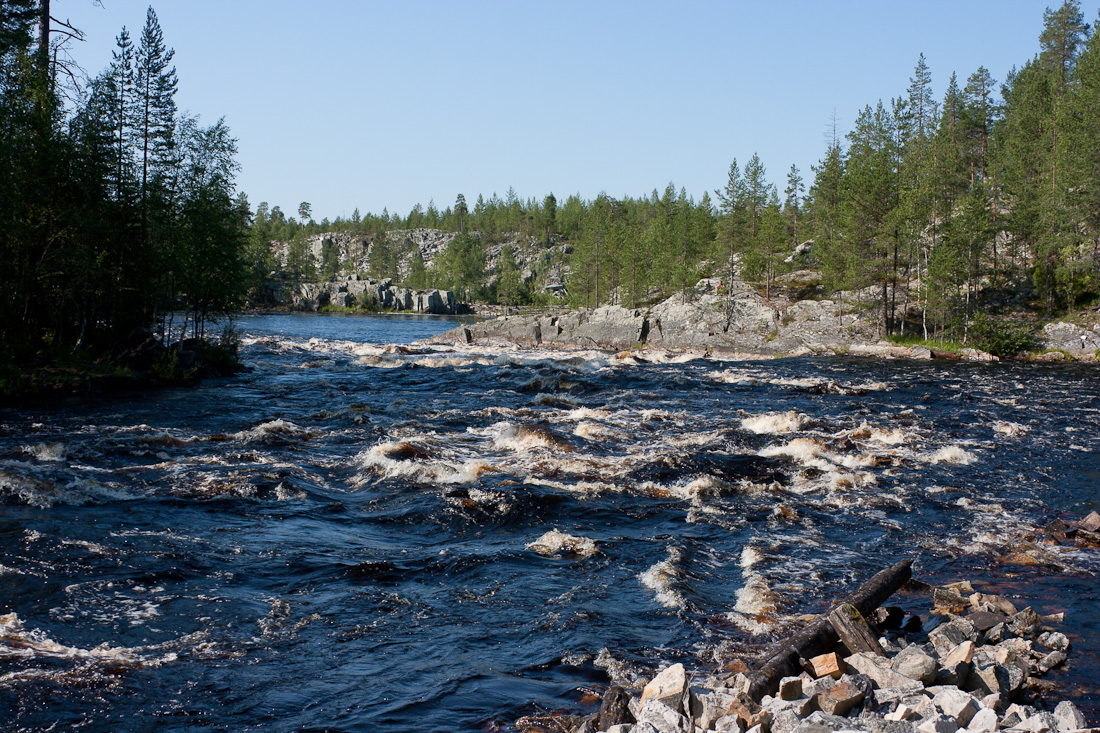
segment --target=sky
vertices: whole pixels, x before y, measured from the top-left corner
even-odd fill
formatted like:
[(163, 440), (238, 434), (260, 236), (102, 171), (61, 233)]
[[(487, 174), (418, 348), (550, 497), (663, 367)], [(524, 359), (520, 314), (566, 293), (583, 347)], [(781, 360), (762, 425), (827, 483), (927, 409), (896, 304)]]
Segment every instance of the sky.
[[(924, 53), (939, 100), (953, 71), (961, 85), (981, 65), (998, 81), (1037, 54), (1045, 2), (1033, 0), (782, 0), (758, 1), (457, 0), (161, 0), (153, 5), (178, 72), (177, 106), (211, 125), (223, 116), (239, 145), (237, 184), (254, 207), (263, 200), (295, 216), (301, 201), (311, 202), (314, 219), (351, 217), (353, 210), (407, 214), (416, 203), (446, 208), (462, 193), (472, 205), (479, 194), (504, 196), (511, 186), (521, 199), (578, 195), (645, 196), (672, 183), (696, 199), (725, 185), (730, 163), (758, 154), (781, 195), (792, 163), (808, 185), (835, 127), (843, 136), (863, 107), (904, 95), (920, 54)], [(83, 30), (88, 40), (71, 48), (72, 57), (92, 76), (106, 69), (123, 25), (136, 41), (146, 21), (147, 0), (53, 0), (52, 14)], [(1100, 0), (1081, 0), (1084, 18), (1096, 26)]]

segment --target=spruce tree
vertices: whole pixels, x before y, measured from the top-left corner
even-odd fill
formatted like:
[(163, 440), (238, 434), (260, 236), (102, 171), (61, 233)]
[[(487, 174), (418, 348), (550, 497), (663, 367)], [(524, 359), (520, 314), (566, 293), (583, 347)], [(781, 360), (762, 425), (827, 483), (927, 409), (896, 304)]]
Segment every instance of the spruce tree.
[(141, 175), (140, 195), (143, 208), (151, 193), (151, 187), (162, 185), (175, 163), (175, 145), (176, 107), (174, 98), (178, 83), (174, 66), (169, 66), (174, 56), (174, 50), (165, 48), (163, 36), (155, 11), (149, 6), (146, 21), (134, 59), (134, 76), (135, 94), (131, 109)]
[(787, 176), (787, 185), (784, 191), (785, 197), (783, 208), (783, 212), (789, 220), (790, 240), (796, 246), (799, 242), (799, 219), (802, 201), (805, 191), (803, 180), (796, 165), (792, 164)]

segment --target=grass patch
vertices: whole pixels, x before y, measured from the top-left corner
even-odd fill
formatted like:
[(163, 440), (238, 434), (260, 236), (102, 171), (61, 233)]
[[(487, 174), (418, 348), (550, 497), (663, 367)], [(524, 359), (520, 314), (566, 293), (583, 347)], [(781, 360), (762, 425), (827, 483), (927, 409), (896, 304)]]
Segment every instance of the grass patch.
[(967, 347), (960, 342), (949, 339), (926, 339), (918, 335), (906, 335), (902, 336), (897, 334), (886, 337), (891, 343), (909, 348), (916, 347), (924, 347), (936, 351), (950, 351), (956, 353)]

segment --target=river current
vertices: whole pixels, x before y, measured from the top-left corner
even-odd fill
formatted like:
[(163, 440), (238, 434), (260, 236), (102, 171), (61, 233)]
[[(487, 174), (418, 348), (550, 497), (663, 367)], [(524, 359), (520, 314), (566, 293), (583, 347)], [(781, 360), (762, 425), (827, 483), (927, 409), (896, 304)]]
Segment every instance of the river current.
[[(242, 355), (251, 372), (190, 388), (76, 399), (40, 407), (0, 410), (0, 728), (12, 731), (505, 731), (519, 717), (547, 711), (592, 712), (609, 680), (630, 683), (675, 660), (699, 671), (760, 646), (901, 557), (914, 557), (916, 577), (931, 583), (966, 579), (1045, 613), (1064, 612), (1071, 663), (1050, 676), (1094, 724), (1100, 723), (1099, 551), (1044, 543), (1035, 530), (1056, 517), (1076, 519), (1100, 507), (1100, 385), (1094, 367), (805, 358), (758, 361), (431, 346), (412, 342), (456, 325), (436, 317), (244, 316)], [(927, 597), (899, 599), (927, 613)]]

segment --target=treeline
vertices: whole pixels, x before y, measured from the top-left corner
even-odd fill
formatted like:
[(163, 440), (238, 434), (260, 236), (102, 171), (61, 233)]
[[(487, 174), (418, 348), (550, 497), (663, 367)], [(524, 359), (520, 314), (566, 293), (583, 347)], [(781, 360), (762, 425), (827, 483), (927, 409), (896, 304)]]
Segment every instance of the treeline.
[[(1021, 298), (1051, 314), (1092, 301), (1100, 290), (1100, 34), (1090, 31), (1075, 0), (1043, 13), (1039, 53), (999, 84), (983, 66), (961, 80), (953, 73), (941, 99), (933, 98), (931, 72), (922, 54), (906, 89), (895, 98), (864, 107), (845, 136), (836, 131), (808, 183), (793, 165), (786, 174), (781, 195), (757, 155), (730, 165), (726, 185), (697, 201), (672, 185), (645, 197), (614, 199), (603, 193), (594, 200), (521, 199), (511, 189), (505, 197), (479, 197), (470, 209), (463, 196), (446, 209), (416, 207), (406, 215), (373, 214), (317, 223), (300, 207), (300, 222), (262, 204), (254, 226), (263, 228), (259, 239), (289, 240), (322, 231), (342, 230), (373, 234), (420, 227), (475, 233), (485, 245), (512, 231), (538, 242), (570, 275), (567, 284), (571, 303), (584, 306), (613, 302), (633, 306), (680, 291), (686, 299), (700, 276), (731, 277), (735, 266), (769, 296), (778, 277), (801, 264), (787, 261), (798, 243), (812, 242), (810, 263), (822, 273), (824, 293), (852, 292), (864, 308), (873, 308), (883, 332), (965, 336), (977, 317)], [(396, 257), (377, 274), (397, 277)], [(445, 278), (445, 269), (426, 277)]]
[(814, 231), (815, 252), (833, 287), (875, 288), (883, 331), (892, 332), (905, 328), (907, 314), (918, 313), (924, 331), (953, 329), (964, 336), (975, 315), (995, 307), (998, 291), (1008, 285), (1027, 286), (1048, 314), (1094, 300), (1100, 281), (1100, 35), (1091, 32), (1075, 0), (1044, 12), (1039, 54), (1008, 75), (995, 99), (996, 82), (983, 66), (961, 83), (953, 73), (941, 102), (932, 99), (930, 71), (921, 55), (905, 94), (861, 111), (843, 146), (836, 138), (816, 170), (805, 213)]
[(79, 36), (79, 31), (50, 18), (48, 0), (6, 0), (0, 7), (0, 171), (0, 291), (0, 357), (17, 360), (44, 351), (60, 353), (113, 347), (136, 328), (158, 324), (161, 330), (203, 337), (208, 318), (237, 306), (247, 285), (243, 249), (251, 217), (245, 196), (235, 197), (236, 143), (223, 121), (204, 126), (197, 118), (179, 114), (175, 106), (176, 74), (155, 13), (151, 7), (137, 42), (122, 28), (111, 65), (88, 83), (81, 83), (57, 52), (61, 37)]

